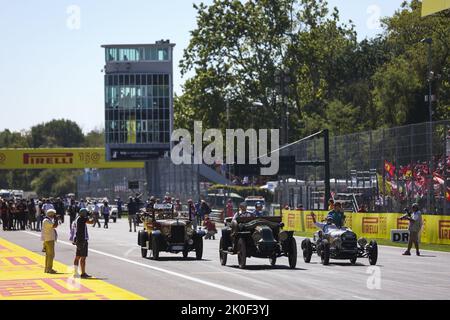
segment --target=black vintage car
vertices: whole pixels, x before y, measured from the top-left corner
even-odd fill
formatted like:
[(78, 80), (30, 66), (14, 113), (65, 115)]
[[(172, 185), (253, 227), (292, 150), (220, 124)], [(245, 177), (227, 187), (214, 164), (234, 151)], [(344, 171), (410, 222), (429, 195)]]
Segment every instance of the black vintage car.
[(312, 241), (307, 238), (302, 241), (301, 246), (303, 253), (304, 262), (309, 263), (314, 252), (316, 252), (321, 259), (322, 265), (328, 265), (330, 259), (350, 260), (351, 264), (355, 264), (358, 258), (368, 258), (370, 265), (376, 265), (378, 254), (378, 249), (377, 242), (373, 240), (369, 242), (364, 238), (357, 239), (357, 235), (350, 229), (345, 227), (339, 228), (332, 226), (332, 227), (317, 231), (314, 235)]
[(265, 258), (269, 258), (271, 266), (274, 266), (278, 257), (287, 256), (289, 263), (289, 267), (293, 269), (296, 267), (297, 259), (297, 248), (296, 241), (293, 235), (293, 231), (282, 231), (283, 225), (281, 221), (281, 217), (240, 217), (235, 220), (228, 218), (225, 221), (226, 226), (222, 229), (222, 235), (219, 249), (220, 261), (222, 265), (226, 265), (228, 254), (237, 254), (238, 258), (239, 268), (246, 268), (246, 259), (252, 257)]
[(147, 257), (148, 251), (151, 252), (153, 259), (158, 260), (160, 252), (178, 253), (182, 252), (184, 258), (187, 258), (190, 251), (195, 251), (197, 260), (201, 260), (203, 253), (203, 237), (205, 234), (205, 230), (195, 230), (191, 220), (186, 217), (181, 217), (175, 212), (172, 204), (155, 204), (152, 211), (141, 214), (141, 220), (144, 224), (144, 230), (139, 231), (138, 236), (138, 244), (141, 248), (142, 257)]

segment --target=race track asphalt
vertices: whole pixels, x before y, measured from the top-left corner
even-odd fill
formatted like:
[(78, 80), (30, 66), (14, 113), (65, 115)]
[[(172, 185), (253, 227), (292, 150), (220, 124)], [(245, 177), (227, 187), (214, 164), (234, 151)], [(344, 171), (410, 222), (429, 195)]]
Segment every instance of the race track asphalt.
[[(229, 256), (227, 266), (220, 266), (218, 250), (219, 240), (205, 240), (203, 260), (196, 261), (194, 252), (190, 253), (190, 259), (184, 260), (180, 254), (161, 253), (161, 261), (142, 258), (137, 242), (137, 233), (129, 233), (126, 219), (111, 224), (109, 229), (89, 227), (90, 236), (87, 272), (98, 278), (151, 300), (200, 300), (293, 299), (297, 300), (310, 299), (405, 299), (409, 300), (450, 299), (450, 253), (429, 251), (422, 251), (422, 256), (402, 256), (403, 248), (380, 246), (378, 262), (375, 268), (370, 266), (367, 259), (359, 259), (355, 266), (346, 261), (332, 260), (329, 266), (321, 265), (319, 257), (315, 254), (309, 264), (304, 263), (300, 249), (301, 237), (296, 237), (299, 255), (296, 270), (289, 269), (287, 258), (279, 258), (275, 267), (271, 267), (268, 259), (250, 258), (247, 263), (249, 268), (242, 270), (237, 267), (237, 256)], [(39, 233), (28, 231), (5, 232), (0, 230), (0, 237), (39, 254), (43, 254)], [(76, 248), (68, 241), (69, 227), (67, 223), (58, 227), (59, 239), (56, 248), (56, 260), (71, 267)]]

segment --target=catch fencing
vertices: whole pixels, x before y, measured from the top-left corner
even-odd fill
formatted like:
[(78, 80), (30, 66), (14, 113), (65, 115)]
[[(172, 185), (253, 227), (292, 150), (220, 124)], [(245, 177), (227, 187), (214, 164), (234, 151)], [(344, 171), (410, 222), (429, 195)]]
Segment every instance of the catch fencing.
[[(417, 202), (425, 212), (432, 214), (450, 214), (450, 174), (449, 170), (450, 158), (450, 120), (428, 123), (423, 123), (356, 133), (347, 135), (330, 137), (330, 155), (331, 191), (334, 198), (341, 201), (354, 211), (363, 209), (372, 212), (402, 212), (405, 207)], [(276, 191), (275, 202), (295, 208), (301, 203), (306, 209), (323, 209), (324, 189), (324, 167), (297, 166), (294, 176), (285, 176)], [(322, 137), (300, 142), (289, 147), (282, 151), (282, 155), (295, 156), (297, 161), (324, 160), (324, 143)], [(434, 175), (431, 181), (431, 171)]]
[[(122, 200), (137, 194), (142, 194), (142, 199), (145, 200), (150, 196), (154, 196), (162, 198), (167, 194), (184, 202), (189, 198), (198, 199), (201, 186), (197, 173), (198, 169), (196, 165), (174, 165), (169, 157), (151, 160), (146, 162), (145, 168), (141, 169), (117, 169), (95, 170), (86, 170), (84, 174), (78, 177), (77, 182), (77, 196), (83, 198), (101, 198), (106, 197), (110, 199), (117, 199), (119, 196)], [(131, 181), (138, 182), (139, 188), (130, 190), (127, 184)]]

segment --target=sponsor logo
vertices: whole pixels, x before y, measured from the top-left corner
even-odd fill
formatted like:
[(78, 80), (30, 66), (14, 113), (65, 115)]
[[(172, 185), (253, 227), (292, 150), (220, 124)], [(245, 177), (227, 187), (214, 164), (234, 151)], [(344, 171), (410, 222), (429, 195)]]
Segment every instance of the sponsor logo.
[(73, 159), (74, 153), (24, 153), (23, 158), (23, 163), (26, 165), (66, 165), (73, 164)]
[(439, 220), (439, 239), (442, 240), (450, 240), (450, 220)]
[(362, 231), (363, 233), (372, 234), (378, 234), (378, 225), (379, 219), (377, 218), (367, 218), (367, 217), (362, 219)]
[(292, 213), (288, 214), (288, 228), (295, 228), (295, 214), (290, 214)]
[(309, 229), (314, 229), (315, 227), (314, 223), (313, 222), (312, 217), (310, 215), (306, 215), (306, 228)]
[(407, 220), (402, 219), (398, 218), (397, 221), (397, 229), (408, 229), (409, 223)]
[(6, 155), (4, 153), (0, 153), (0, 164), (3, 164), (6, 160)]

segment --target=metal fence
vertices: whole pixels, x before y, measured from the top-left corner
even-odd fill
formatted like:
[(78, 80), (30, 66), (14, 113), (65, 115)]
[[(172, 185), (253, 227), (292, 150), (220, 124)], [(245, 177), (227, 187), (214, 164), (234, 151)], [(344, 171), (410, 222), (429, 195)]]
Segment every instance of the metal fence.
[[(417, 124), (356, 133), (347, 135), (330, 137), (330, 154), (331, 190), (334, 197), (353, 204), (353, 209), (360, 209), (364, 205), (369, 211), (392, 212), (401, 212), (404, 208), (417, 201), (426, 213), (449, 214), (450, 206), (449, 196), (450, 178), (449, 166), (450, 152), (450, 120), (437, 122)], [(302, 203), (306, 209), (323, 209), (324, 185), (324, 171), (322, 167), (297, 167), (295, 176), (285, 177), (277, 190), (275, 200), (282, 204), (289, 204), (292, 208)], [(323, 138), (317, 138), (297, 143), (282, 151), (282, 155), (295, 155), (297, 161), (323, 160), (324, 154)], [(433, 184), (431, 180), (431, 170), (433, 174)]]
[[(86, 170), (84, 174), (78, 177), (77, 182), (77, 196), (81, 198), (92, 197), (90, 198), (105, 197), (112, 199), (119, 197), (125, 199), (138, 193), (142, 193), (144, 199), (151, 195), (162, 198), (167, 194), (185, 201), (190, 198), (195, 199), (199, 199), (199, 192), (201, 184), (197, 175), (198, 168), (194, 165), (174, 165), (169, 158), (162, 158), (146, 162), (145, 169), (114, 169), (92, 170)], [(139, 181), (139, 188), (131, 190), (128, 187), (128, 181)]]

